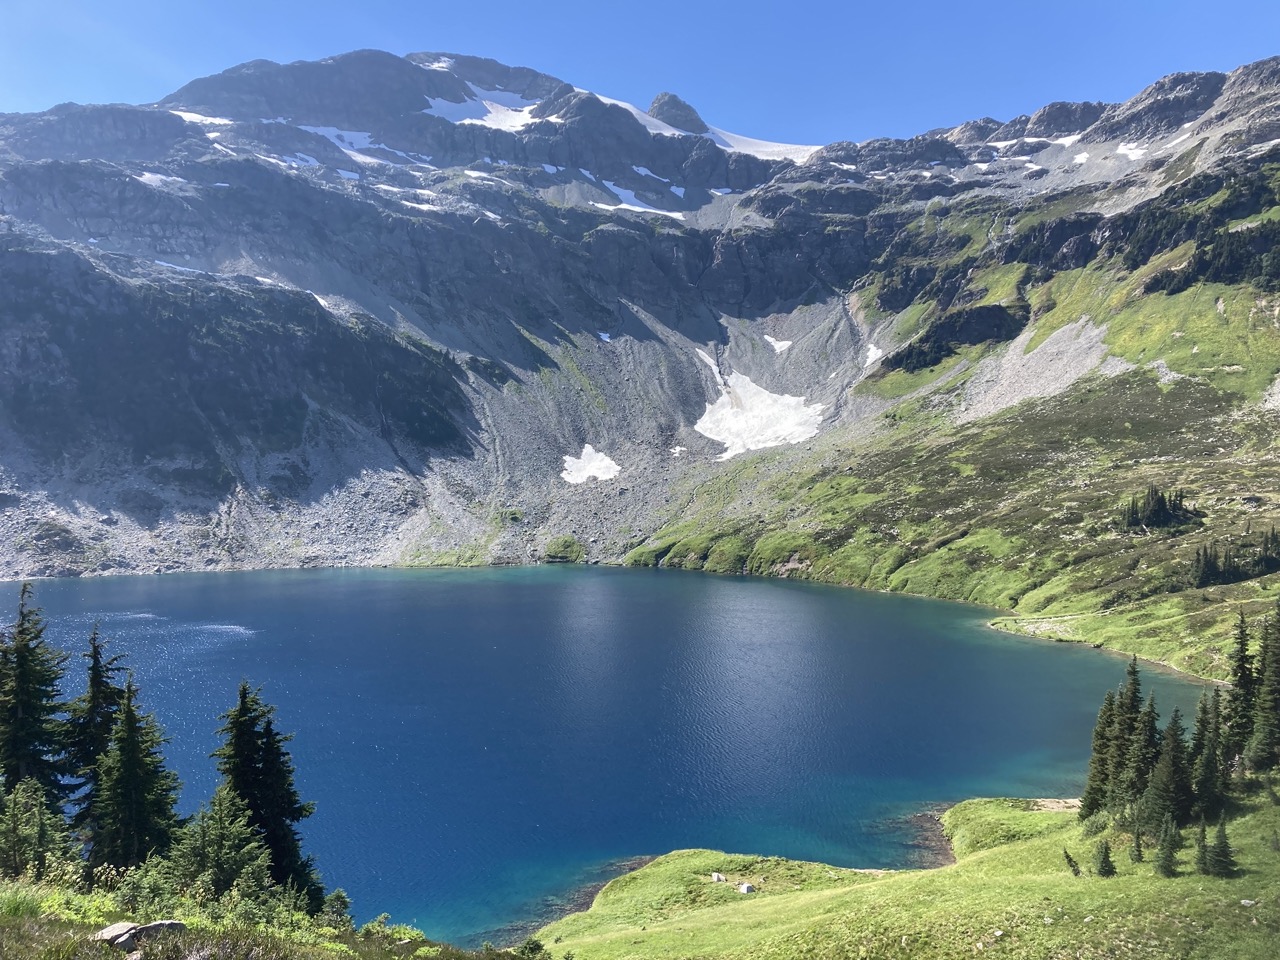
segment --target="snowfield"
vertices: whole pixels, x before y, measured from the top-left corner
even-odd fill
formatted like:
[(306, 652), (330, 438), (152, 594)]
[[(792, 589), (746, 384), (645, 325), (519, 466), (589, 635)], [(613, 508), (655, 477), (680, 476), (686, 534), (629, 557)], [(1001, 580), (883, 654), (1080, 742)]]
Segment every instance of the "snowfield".
[(722, 395), (713, 403), (708, 404), (705, 413), (693, 427), (697, 432), (725, 445), (726, 449), (717, 459), (724, 461), (747, 451), (802, 442), (818, 434), (824, 407), (820, 404), (806, 405), (804, 397), (774, 394), (760, 387), (744, 375), (733, 371), (721, 387)]
[(618, 476), (621, 470), (620, 466), (608, 456), (598, 451), (590, 444), (585, 444), (581, 456), (576, 458), (568, 454), (563, 457), (565, 467), (559, 476), (569, 484), (581, 484), (594, 477), (600, 480), (609, 480)]

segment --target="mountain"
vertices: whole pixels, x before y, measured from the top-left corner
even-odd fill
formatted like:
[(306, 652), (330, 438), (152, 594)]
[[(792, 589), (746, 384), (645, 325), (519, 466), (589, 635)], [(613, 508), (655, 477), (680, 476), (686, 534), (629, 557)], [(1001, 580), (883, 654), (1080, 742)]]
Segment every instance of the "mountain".
[[(673, 92), (658, 93), (647, 112), (534, 70), (456, 54), (360, 51), (316, 62), (242, 64), (145, 106), (64, 104), (40, 114), (0, 115), (0, 576), (346, 564), (520, 562), (556, 556), (803, 576), (991, 603), (1037, 619), (1020, 626), (1073, 638), (1131, 617), (1130, 629), (1100, 638), (1213, 673), (1213, 647), (1177, 648), (1178, 638), (1216, 632), (1217, 599), (1261, 602), (1279, 387), (1280, 57), (1221, 73), (1173, 74), (1122, 104), (1056, 103), (1009, 121), (984, 118), (909, 139), (807, 146), (769, 143), (719, 129)], [(1194, 511), (1182, 527), (1136, 534), (1114, 524), (1121, 506), (1152, 483), (1189, 489)], [(1192, 589), (1194, 553), (1215, 544), (1259, 560), (1237, 584)], [(1173, 627), (1169, 650), (1148, 651), (1139, 631), (1158, 608)]]

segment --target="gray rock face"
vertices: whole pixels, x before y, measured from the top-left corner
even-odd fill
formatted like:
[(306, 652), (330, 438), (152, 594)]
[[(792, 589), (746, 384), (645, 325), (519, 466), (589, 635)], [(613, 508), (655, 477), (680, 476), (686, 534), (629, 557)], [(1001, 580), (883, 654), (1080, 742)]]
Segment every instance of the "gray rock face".
[(707, 133), (709, 128), (694, 108), (676, 95), (668, 92), (661, 92), (653, 100), (647, 112), (651, 116), (676, 128), (698, 134)]
[[(0, 576), (409, 561), (469, 552), (489, 560), (527, 561), (551, 534), (574, 533), (592, 559), (616, 557), (680, 510), (678, 491), (718, 473), (723, 446), (696, 430), (734, 372), (768, 393), (823, 404), (822, 430), (862, 427), (884, 409), (848, 390), (897, 342), (865, 318), (858, 295), (874, 266), (928, 260), (905, 229), (932, 203), (1025, 204), (1057, 194), (1101, 198), (1076, 221), (1048, 223), (1034, 238), (1043, 264), (1064, 269), (1089, 261), (1102, 241), (1101, 219), (1164, 190), (1162, 164), (1199, 143), (1182, 176), (1249, 156), (1276, 133), (1280, 59), (1232, 72), (1171, 76), (1122, 106), (1058, 103), (1005, 124), (986, 118), (920, 137), (835, 143), (816, 151), (769, 144), (734, 149), (673, 94), (658, 97), (648, 112), (606, 101), (542, 72), (456, 54), (361, 51), (314, 63), (251, 62), (191, 83), (152, 107), (63, 105), (45, 113), (0, 118)], [(588, 443), (621, 467), (617, 480), (569, 484), (560, 472)], [(922, 265), (902, 272), (903, 307), (930, 284), (953, 297), (957, 280)]]

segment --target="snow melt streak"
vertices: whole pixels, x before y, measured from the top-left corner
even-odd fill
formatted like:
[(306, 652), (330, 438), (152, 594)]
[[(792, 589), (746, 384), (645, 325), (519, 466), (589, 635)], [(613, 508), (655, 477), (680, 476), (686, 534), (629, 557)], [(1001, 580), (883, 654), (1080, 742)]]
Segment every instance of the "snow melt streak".
[(714, 404), (708, 404), (704, 414), (694, 427), (698, 432), (725, 445), (726, 449), (717, 459), (724, 460), (748, 451), (804, 441), (816, 435), (822, 418), (823, 404), (806, 405), (803, 397), (773, 394), (756, 385), (747, 376), (734, 372), (729, 375), (721, 396)]

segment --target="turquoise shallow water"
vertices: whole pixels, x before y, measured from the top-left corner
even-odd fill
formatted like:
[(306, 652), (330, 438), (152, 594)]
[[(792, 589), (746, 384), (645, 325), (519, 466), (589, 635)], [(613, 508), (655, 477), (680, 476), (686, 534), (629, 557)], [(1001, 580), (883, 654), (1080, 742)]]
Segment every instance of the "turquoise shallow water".
[[(190, 812), (213, 791), (217, 716), (231, 704), (240, 678), (262, 685), (292, 743), (302, 795), (318, 805), (303, 834), (328, 883), (346, 888), (361, 920), (385, 910), (441, 939), (474, 945), (512, 922), (527, 921), (613, 860), (694, 845), (810, 859), (848, 866), (904, 866), (916, 854), (906, 816), (927, 806), (977, 795), (1072, 796), (1082, 785), (1092, 723), (1102, 695), (1121, 681), (1126, 661), (1087, 648), (1004, 636), (983, 626), (987, 611), (962, 605), (782, 581), (715, 577), (667, 571), (543, 567), (442, 571), (362, 570), (260, 572), (50, 581), (36, 586), (55, 644), (77, 653), (95, 620), (136, 672), (144, 702), (174, 739), (166, 755), (183, 780), (183, 810)], [(1200, 685), (1150, 669), (1143, 673), (1163, 709), (1193, 709)]]

